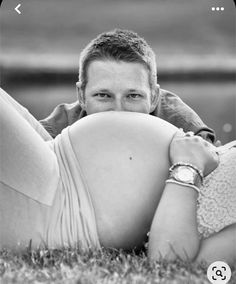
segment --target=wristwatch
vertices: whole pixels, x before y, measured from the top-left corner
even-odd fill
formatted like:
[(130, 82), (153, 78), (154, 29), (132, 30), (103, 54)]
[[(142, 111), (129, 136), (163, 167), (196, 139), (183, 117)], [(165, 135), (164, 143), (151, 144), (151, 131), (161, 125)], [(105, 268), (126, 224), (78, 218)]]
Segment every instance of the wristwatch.
[(197, 171), (191, 167), (183, 165), (178, 165), (180, 166), (176, 166), (170, 173), (169, 179), (170, 178), (182, 183), (193, 185), (199, 188), (201, 185), (201, 177)]

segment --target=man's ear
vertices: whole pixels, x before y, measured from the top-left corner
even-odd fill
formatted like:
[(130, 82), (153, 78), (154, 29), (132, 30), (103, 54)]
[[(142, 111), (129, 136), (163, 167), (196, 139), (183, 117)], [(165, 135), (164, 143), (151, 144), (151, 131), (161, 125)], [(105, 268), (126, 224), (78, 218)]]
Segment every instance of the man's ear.
[(159, 100), (160, 89), (160, 85), (158, 84), (156, 84), (153, 91), (152, 90), (151, 100), (151, 104), (150, 113), (152, 113), (156, 108), (158, 104)]
[(79, 82), (76, 82), (76, 88), (77, 94), (77, 98), (82, 109), (85, 109), (85, 101), (84, 94), (81, 88), (81, 82), (77, 81)]

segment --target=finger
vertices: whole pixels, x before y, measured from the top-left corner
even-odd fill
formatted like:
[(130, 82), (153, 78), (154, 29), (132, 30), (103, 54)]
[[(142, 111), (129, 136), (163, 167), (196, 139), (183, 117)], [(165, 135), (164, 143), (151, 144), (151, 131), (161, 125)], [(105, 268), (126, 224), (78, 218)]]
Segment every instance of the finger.
[(222, 145), (221, 141), (219, 140), (218, 140), (215, 142), (215, 146), (218, 147)]

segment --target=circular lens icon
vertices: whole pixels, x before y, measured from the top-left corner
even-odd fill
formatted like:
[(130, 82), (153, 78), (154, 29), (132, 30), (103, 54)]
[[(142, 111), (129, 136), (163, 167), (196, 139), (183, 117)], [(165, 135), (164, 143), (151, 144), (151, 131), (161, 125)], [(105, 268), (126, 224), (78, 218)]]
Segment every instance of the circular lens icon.
[(231, 270), (228, 264), (222, 261), (216, 261), (209, 265), (207, 272), (207, 276), (209, 280), (212, 284), (227, 284), (231, 277)]

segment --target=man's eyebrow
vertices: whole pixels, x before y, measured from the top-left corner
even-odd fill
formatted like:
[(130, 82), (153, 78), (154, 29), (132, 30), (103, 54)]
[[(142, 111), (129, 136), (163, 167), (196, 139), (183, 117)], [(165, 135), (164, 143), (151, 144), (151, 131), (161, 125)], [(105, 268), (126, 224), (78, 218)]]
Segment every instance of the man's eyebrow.
[(94, 92), (112, 92), (108, 89), (103, 89), (105, 88), (99, 89), (100, 88), (95, 88), (91, 90)]
[(143, 90), (139, 89), (128, 89), (129, 92), (143, 92)]
[(146, 91), (142, 89), (132, 89), (134, 88), (126, 90), (130, 93), (138, 93), (146, 96)]
[[(94, 88), (93, 90), (92, 88), (92, 92), (96, 92), (97, 93), (101, 92), (108, 93), (112, 93), (112, 90), (105, 88), (100, 88), (102, 89), (98, 88)], [(137, 89), (132, 88), (125, 90), (126, 92), (135, 93), (135, 92), (138, 93), (136, 92), (141, 93), (145, 93), (145, 91), (141, 89)]]

